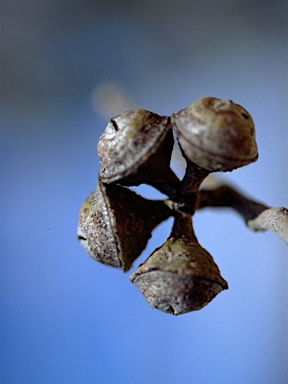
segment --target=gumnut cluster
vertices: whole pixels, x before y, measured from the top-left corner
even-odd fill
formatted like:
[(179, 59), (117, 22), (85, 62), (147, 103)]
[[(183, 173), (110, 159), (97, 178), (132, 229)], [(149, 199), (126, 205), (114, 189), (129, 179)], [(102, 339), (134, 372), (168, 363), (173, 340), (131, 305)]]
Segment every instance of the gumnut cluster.
[[(219, 269), (210, 253), (200, 245), (194, 232), (192, 219), (196, 210), (208, 207), (230, 207), (236, 210), (244, 219), (247, 225), (256, 230), (270, 229), (259, 217), (269, 210), (267, 206), (248, 199), (229, 186), (223, 185), (212, 190), (199, 189), (202, 182), (210, 173), (230, 171), (256, 161), (258, 156), (253, 119), (245, 109), (229, 100), (206, 97), (169, 117), (158, 115), (149, 111), (138, 109), (122, 113), (111, 119), (99, 140), (97, 148), (101, 166), (96, 189), (84, 203), (80, 210), (78, 228), (78, 239), (91, 257), (101, 263), (127, 271), (144, 250), (156, 226), (170, 217), (174, 217), (172, 232), (165, 243), (151, 254), (148, 258), (132, 275), (130, 279), (140, 290), (149, 304), (153, 307), (170, 314), (177, 315), (200, 309), (207, 305), (218, 293), (228, 288), (228, 284), (221, 275)], [(174, 137), (176, 137), (187, 166), (183, 179), (179, 180), (170, 167), (171, 156), (174, 144)], [(164, 200), (148, 200), (127, 187), (143, 184), (150, 184), (168, 197)], [(273, 215), (287, 221), (287, 211), (283, 208), (278, 208), (281, 212), (271, 210)], [(286, 223), (282, 228), (281, 237), (285, 238), (287, 231)], [(278, 218), (273, 222), (279, 222)]]

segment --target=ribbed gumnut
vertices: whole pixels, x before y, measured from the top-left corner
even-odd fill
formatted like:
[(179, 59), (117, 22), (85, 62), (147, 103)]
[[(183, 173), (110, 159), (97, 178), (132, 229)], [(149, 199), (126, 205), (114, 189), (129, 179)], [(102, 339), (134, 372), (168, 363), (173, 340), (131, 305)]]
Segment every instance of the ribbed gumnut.
[(170, 163), (174, 140), (170, 122), (170, 118), (158, 115), (149, 111), (141, 109), (137, 109), (122, 113), (111, 120), (99, 140), (97, 147), (101, 166), (100, 173), (101, 180), (106, 183), (110, 183), (115, 182), (122, 185), (129, 186), (135, 186), (143, 183), (150, 184), (169, 196), (173, 195), (179, 182), (176, 176), (170, 168)]
[(78, 231), (78, 238), (80, 242), (92, 258), (104, 264), (115, 267), (120, 268), (125, 272), (130, 269), (134, 261), (142, 252), (145, 248), (153, 230), (156, 226), (169, 217), (171, 213), (170, 209), (161, 201), (148, 200), (131, 191), (127, 188), (112, 184), (106, 185), (99, 181), (96, 189), (82, 205), (79, 216)]
[(220, 272), (212, 257), (198, 242), (193, 231), (192, 225), (191, 216), (186, 214), (177, 214), (172, 232), (168, 240), (145, 261), (130, 278), (133, 283), (140, 289), (149, 305), (162, 311), (175, 315), (183, 314), (188, 312), (202, 309), (206, 305), (219, 293), (223, 290), (228, 288), (227, 282), (221, 277)]
[(248, 164), (257, 160), (258, 156), (258, 151), (255, 136), (255, 129), (253, 120), (250, 114), (241, 106), (234, 103), (230, 100), (207, 97), (197, 101), (187, 108), (173, 114), (171, 120), (173, 129), (176, 131), (179, 143), (185, 156), (191, 161), (203, 168), (209, 171), (229, 171)]

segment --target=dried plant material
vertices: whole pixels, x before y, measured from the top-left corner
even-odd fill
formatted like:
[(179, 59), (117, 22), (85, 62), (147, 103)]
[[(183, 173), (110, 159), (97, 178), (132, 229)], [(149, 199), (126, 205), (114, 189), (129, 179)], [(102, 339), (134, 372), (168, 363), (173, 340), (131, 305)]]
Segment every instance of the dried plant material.
[(263, 231), (268, 230), (273, 232), (281, 238), (288, 244), (288, 209), (283, 207), (279, 208), (270, 208), (263, 204), (247, 198), (228, 185), (223, 184), (213, 190), (206, 190), (204, 189), (199, 191), (197, 196), (196, 209), (202, 209), (206, 207), (220, 207), (218, 208), (228, 207), (233, 209), (242, 216), (249, 228), (255, 231)]
[(106, 183), (116, 182), (122, 185), (133, 186), (144, 183), (152, 185), (168, 195), (173, 195), (179, 183), (179, 180), (170, 168), (170, 163), (174, 142), (173, 135), (170, 124), (170, 119), (142, 109), (138, 109), (126, 112), (117, 116), (110, 121), (100, 138), (97, 147), (101, 165), (100, 174), (101, 180)]
[[(241, 216), (251, 230), (271, 230), (288, 243), (288, 210), (284, 208), (271, 208), (261, 203), (248, 198), (220, 180), (211, 177), (211, 173), (217, 171), (229, 171), (256, 161), (258, 156), (254, 124), (251, 116), (244, 108), (230, 100), (207, 97), (199, 100), (187, 108), (173, 114), (171, 118), (140, 109), (125, 112), (111, 119), (100, 139), (97, 147), (101, 165), (97, 187), (82, 206), (79, 217), (78, 238), (91, 257), (100, 262), (127, 271), (144, 249), (155, 227), (170, 216), (174, 216), (174, 225), (170, 236), (167, 241), (150, 256), (131, 276), (131, 281), (140, 289), (149, 305), (174, 316), (203, 308), (223, 290), (228, 289), (228, 284), (222, 277), (220, 271), (213, 258), (199, 243), (193, 230), (192, 217), (196, 211), (208, 207), (231, 208)], [(170, 167), (170, 163), (174, 140), (172, 129), (175, 131), (183, 158), (186, 162), (186, 171), (183, 179), (179, 180)], [(168, 196), (168, 200), (158, 201), (147, 200), (125, 187), (143, 184), (150, 184)]]
[(228, 185), (222, 184), (217, 188), (210, 190), (201, 189), (197, 194), (196, 210), (198, 210), (207, 207), (220, 207), (218, 208), (228, 207), (233, 209), (243, 217), (247, 224), (247, 221), (255, 218), (263, 211), (269, 207), (263, 204), (253, 200), (249, 199), (235, 190), (235, 189)]
[(268, 230), (273, 232), (282, 239), (288, 244), (288, 209), (283, 207), (279, 208), (270, 208), (265, 210), (258, 216), (254, 219), (248, 221), (247, 223), (248, 227), (255, 231), (263, 231)]
[(225, 183), (220, 177), (216, 176), (215, 175), (214, 173), (210, 173), (205, 179), (202, 183), (200, 189), (211, 190), (215, 189), (221, 186), (225, 185)]
[(216, 295), (224, 289), (229, 288), (227, 282), (221, 277), (220, 272), (212, 257), (198, 242), (192, 227), (191, 216), (183, 214), (177, 214), (170, 238), (144, 262), (131, 277), (131, 281), (140, 289), (149, 305), (170, 314), (177, 315), (201, 309), (214, 299)]
[(196, 102), (189, 107), (178, 112), (172, 115), (172, 125), (177, 134), (180, 145), (184, 153), (187, 158), (201, 167), (210, 171), (229, 171), (248, 164), (258, 159), (258, 152), (255, 137), (255, 132), (253, 119), (247, 111), (239, 105), (234, 103), (230, 100), (224, 100), (210, 97), (206, 97)]
[(184, 273), (177, 271), (177, 272), (154, 270), (147, 271), (146, 273), (139, 270), (139, 274), (132, 275), (131, 280), (140, 290), (143, 294), (148, 304), (152, 307), (162, 311), (176, 316), (182, 314), (201, 309), (211, 302), (216, 296), (216, 295), (229, 286), (222, 284), (221, 286), (219, 283), (196, 276), (190, 276)]
[(182, 201), (186, 201), (188, 196), (189, 198), (191, 195), (195, 195), (199, 189), (200, 186), (204, 179), (209, 175), (210, 171), (200, 167), (196, 164), (187, 159), (186, 158), (187, 167), (186, 165), (186, 170), (183, 178), (181, 182), (180, 189), (179, 200)]
[(78, 238), (90, 256), (101, 263), (111, 266), (123, 269), (125, 272), (130, 269), (134, 261), (142, 252), (145, 248), (153, 230), (156, 226), (169, 217), (171, 213), (169, 208), (161, 201), (155, 201), (147, 200), (126, 188), (115, 185), (104, 185), (100, 181), (95, 191), (91, 194), (82, 206), (79, 217), (78, 234)]

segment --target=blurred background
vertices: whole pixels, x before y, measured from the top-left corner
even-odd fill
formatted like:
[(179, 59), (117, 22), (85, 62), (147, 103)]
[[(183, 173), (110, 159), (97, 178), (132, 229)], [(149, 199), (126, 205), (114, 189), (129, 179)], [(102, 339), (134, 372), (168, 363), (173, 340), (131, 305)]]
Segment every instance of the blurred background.
[[(95, 187), (99, 168), (96, 144), (111, 117), (125, 110), (138, 107), (168, 116), (204, 96), (228, 98), (244, 106), (254, 117), (260, 156), (258, 162), (221, 176), (252, 197), (271, 206), (288, 206), (287, 169), (288, 79), (288, 3), (284, 0), (203, 1), (183, 0), (84, 0), (80, 2), (71, 0), (6, 0), (0, 2), (0, 144), (1, 212), (0, 233), (0, 335), (0, 383), (41, 383), (90, 383), (187, 384), (246, 383), (288, 383), (288, 268), (287, 245), (271, 233), (251, 233), (237, 215), (227, 210), (204, 210), (195, 215), (195, 230), (201, 244), (212, 254), (229, 286), (229, 290), (222, 293), (201, 311), (175, 317), (150, 308), (138, 290), (129, 280), (129, 276), (169, 235), (172, 222), (168, 221), (156, 229), (147, 248), (128, 273), (101, 265), (90, 258), (77, 240), (76, 233), (79, 208)], [(140, 190), (146, 197), (163, 198), (151, 188), (145, 187)], [(183, 165), (176, 157), (172, 166), (179, 175), (184, 174)]]

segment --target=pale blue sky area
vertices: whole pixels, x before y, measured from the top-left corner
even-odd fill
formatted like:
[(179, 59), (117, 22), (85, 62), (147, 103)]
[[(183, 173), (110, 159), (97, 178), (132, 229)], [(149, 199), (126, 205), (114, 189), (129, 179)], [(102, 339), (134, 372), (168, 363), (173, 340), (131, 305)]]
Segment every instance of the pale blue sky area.
[[(0, 131), (1, 220), (0, 225), (0, 336), (0, 382), (4, 384), (99, 384), (219, 384), (282, 384), (287, 382), (288, 340), (288, 267), (287, 246), (272, 233), (251, 233), (237, 215), (226, 210), (205, 210), (195, 216), (195, 230), (201, 244), (212, 254), (229, 286), (229, 290), (221, 293), (203, 310), (176, 317), (151, 309), (128, 277), (169, 236), (172, 220), (168, 221), (156, 229), (145, 251), (128, 273), (101, 265), (90, 258), (77, 240), (76, 232), (79, 208), (96, 185), (99, 168), (96, 144), (109, 119), (123, 109), (139, 107), (161, 114), (170, 115), (204, 96), (228, 98), (245, 107), (254, 118), (260, 156), (258, 162), (222, 176), (249, 195), (271, 206), (288, 206), (287, 159), (288, 9), (286, 1), (173, 1), (107, 0), (74, 2), (66, 0), (50, 1), (16, 0), (0, 4)], [(149, 197), (160, 197), (144, 186), (139, 192)], [(181, 164), (176, 156), (171, 167), (181, 174)]]

